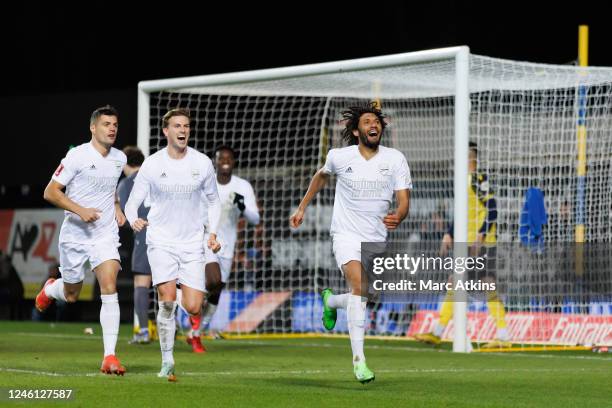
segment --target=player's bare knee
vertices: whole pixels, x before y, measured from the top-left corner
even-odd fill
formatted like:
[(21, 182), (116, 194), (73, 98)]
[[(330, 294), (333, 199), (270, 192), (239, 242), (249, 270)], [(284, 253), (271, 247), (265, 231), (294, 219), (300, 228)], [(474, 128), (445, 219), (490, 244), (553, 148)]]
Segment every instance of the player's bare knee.
[(169, 285), (163, 284), (157, 286), (159, 301), (170, 302), (174, 302), (176, 299), (176, 287), (173, 285)]
[(200, 314), (201, 310), (201, 305), (199, 305), (195, 303), (191, 303), (187, 305), (183, 305), (183, 308), (191, 315), (196, 315)]
[(200, 314), (201, 308), (201, 301), (200, 299), (188, 298), (184, 297), (183, 296), (181, 305), (184, 310), (191, 315), (195, 315)]
[(79, 296), (79, 293), (77, 292), (66, 292), (64, 293), (66, 300), (66, 302), (69, 303), (74, 303), (78, 300)]

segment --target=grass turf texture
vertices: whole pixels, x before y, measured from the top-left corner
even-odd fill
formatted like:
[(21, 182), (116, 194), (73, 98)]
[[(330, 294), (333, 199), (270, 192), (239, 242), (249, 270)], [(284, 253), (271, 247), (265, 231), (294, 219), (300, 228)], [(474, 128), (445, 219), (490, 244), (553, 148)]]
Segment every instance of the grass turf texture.
[[(589, 407), (609, 407), (612, 400), (612, 355), (587, 352), (564, 352), (461, 355), (448, 352), (449, 344), (435, 350), (410, 341), (365, 340), (368, 365), (376, 374), (375, 382), (363, 386), (353, 378), (349, 340), (340, 338), (294, 339), (209, 340), (205, 342), (209, 353), (195, 356), (184, 341), (177, 340), (175, 352), (177, 384), (156, 377), (161, 361), (158, 344), (128, 345), (132, 327), (122, 325), (117, 350), (118, 356), (127, 369), (125, 377), (106, 376), (97, 371), (103, 358), (99, 324), (59, 324), (20, 322), (0, 322), (0, 406), (33, 406), (32, 402), (7, 402), (7, 389), (74, 388), (74, 400), (60, 403), (40, 402), (45, 405), (80, 407), (113, 406), (189, 406), (200, 405), (210, 407), (331, 406), (422, 407)], [(95, 335), (83, 334), (84, 327), (93, 327)]]

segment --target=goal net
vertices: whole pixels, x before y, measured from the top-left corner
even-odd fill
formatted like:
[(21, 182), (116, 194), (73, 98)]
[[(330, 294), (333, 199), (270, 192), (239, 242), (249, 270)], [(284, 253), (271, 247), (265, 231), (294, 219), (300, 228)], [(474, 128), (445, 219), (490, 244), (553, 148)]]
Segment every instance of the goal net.
[[(505, 320), (511, 343), (528, 346), (543, 345), (612, 344), (610, 257), (606, 250), (612, 238), (612, 165), (612, 69), (536, 64), (469, 55), (469, 71), (466, 76), (468, 109), (457, 110), (458, 74), (455, 48), (359, 60), (231, 74), (141, 82), (139, 104), (139, 145), (150, 154), (165, 146), (160, 120), (168, 109), (187, 106), (192, 112), (191, 146), (212, 157), (215, 147), (229, 144), (238, 154), (234, 174), (249, 180), (254, 188), (263, 219), (256, 228), (241, 222), (232, 273), (211, 326), (215, 329), (236, 333), (322, 333), (320, 290), (328, 286), (341, 293), (348, 290), (333, 258), (329, 234), (335, 183), (333, 178), (308, 209), (303, 226), (292, 232), (287, 221), (331, 148), (342, 146), (340, 112), (350, 106), (377, 99), (389, 122), (381, 144), (403, 151), (410, 166), (414, 185), (409, 216), (390, 239), (436, 249), (455, 216), (455, 182), (467, 188), (467, 170), (456, 175), (455, 148), (457, 114), (465, 112), (464, 122), (469, 124), (469, 139), (478, 145), (477, 174), (484, 174), (497, 203), (497, 288), (506, 310)], [(370, 335), (409, 336), (433, 330), (445, 293), (431, 293), (418, 297), (385, 299), (384, 295), (368, 305), (367, 330)], [(484, 342), (496, 339), (496, 321), (488, 311), (486, 298), (470, 295), (465, 330), (471, 342)], [(521, 244), (520, 233), (531, 218), (522, 216), (529, 187), (542, 191), (547, 217), (538, 246)], [(346, 317), (340, 310), (335, 332), (347, 332)], [(448, 340), (454, 338), (454, 318), (441, 335)], [(585, 232), (582, 237), (576, 235), (576, 225)]]

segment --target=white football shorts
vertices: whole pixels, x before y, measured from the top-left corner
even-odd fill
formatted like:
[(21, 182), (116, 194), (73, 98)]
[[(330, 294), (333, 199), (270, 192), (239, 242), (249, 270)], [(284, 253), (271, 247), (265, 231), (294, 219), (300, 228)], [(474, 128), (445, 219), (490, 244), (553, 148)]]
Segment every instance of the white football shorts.
[(152, 274), (152, 284), (155, 285), (171, 281), (178, 281), (178, 283), (199, 291), (205, 292), (205, 256), (204, 251), (198, 252), (185, 252), (178, 248), (157, 246), (148, 245), (147, 254), (151, 268)]
[(205, 252), (206, 264), (211, 263), (218, 263), (220, 267), (221, 275), (221, 279), (223, 283), (226, 283), (229, 278), (232, 266), (233, 259), (218, 256), (218, 253), (214, 253), (207, 245), (209, 234), (205, 234), (205, 239), (204, 244)]
[(361, 242), (348, 239), (344, 239), (339, 237), (332, 237), (332, 248), (336, 261), (338, 267), (344, 275), (343, 265), (344, 265), (351, 261), (357, 261), (361, 262)]
[(369, 271), (371, 268), (372, 260), (377, 256), (382, 256), (385, 254), (386, 244), (385, 242), (367, 242), (363, 250), (367, 252), (362, 252), (362, 244), (359, 240), (338, 236), (334, 236), (332, 239), (332, 248), (338, 267), (344, 275), (343, 265), (345, 265), (351, 261), (359, 261), (364, 269)]
[(84, 244), (68, 242), (59, 244), (60, 271), (64, 282), (71, 284), (75, 284), (84, 281), (85, 273), (93, 270), (107, 260), (116, 260), (120, 262), (120, 256), (117, 248), (120, 246), (119, 242), (110, 240), (106, 241), (101, 241), (94, 244)]

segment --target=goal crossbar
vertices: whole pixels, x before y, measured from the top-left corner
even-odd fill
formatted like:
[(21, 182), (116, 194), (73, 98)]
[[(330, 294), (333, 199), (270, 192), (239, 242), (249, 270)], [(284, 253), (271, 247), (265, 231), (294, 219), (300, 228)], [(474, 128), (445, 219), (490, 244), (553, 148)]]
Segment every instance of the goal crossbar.
[[(459, 46), (438, 49), (332, 62), (250, 71), (146, 81), (138, 83), (138, 145), (147, 157), (150, 152), (150, 94), (161, 90), (179, 92), (195, 87), (206, 87), (224, 85), (230, 85), (347, 73), (376, 69), (382, 69), (447, 60), (452, 65), (454, 60), (454, 89), (450, 90), (454, 100), (455, 113), (454, 122), (454, 175), (468, 174), (468, 154), (470, 99), (469, 93), (470, 55), (468, 46)], [(467, 220), (465, 216), (468, 206), (467, 188), (467, 177), (454, 177), (454, 203), (455, 237), (456, 242), (465, 242), (467, 238)], [(465, 302), (456, 302), (454, 315), (456, 332), (465, 334), (467, 321), (467, 308)], [(455, 336), (453, 350), (457, 352), (467, 352), (467, 340), (465, 336)]]

